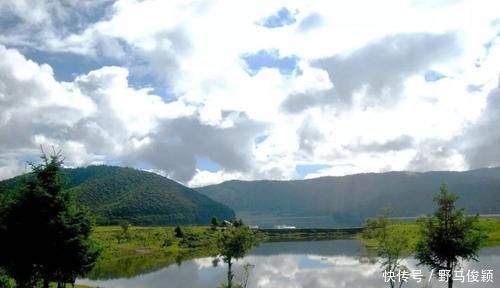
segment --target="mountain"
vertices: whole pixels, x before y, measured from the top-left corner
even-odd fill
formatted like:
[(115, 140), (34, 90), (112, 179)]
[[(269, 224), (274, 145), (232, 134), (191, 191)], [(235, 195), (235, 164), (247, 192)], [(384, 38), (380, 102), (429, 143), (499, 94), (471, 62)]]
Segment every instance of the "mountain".
[(284, 224), (300, 226), (357, 226), (364, 222), (366, 218), (377, 214), (386, 207), (393, 209), (393, 216), (404, 217), (414, 217), (434, 211), (433, 195), (439, 192), (440, 184), (446, 183), (450, 191), (457, 193), (460, 197), (457, 206), (466, 208), (466, 213), (500, 214), (500, 167), (461, 172), (428, 172), (424, 173), (408, 172), (369, 173), (337, 177), (324, 177), (307, 180), (281, 181), (231, 181), (196, 189), (200, 192), (234, 209), (238, 216), (250, 224), (265, 226), (276, 224)]
[[(169, 179), (156, 174), (130, 168), (106, 166), (91, 166), (83, 168), (65, 169), (64, 172), (69, 181), (67, 188), (76, 190), (77, 203), (85, 205), (96, 214), (100, 223), (105, 224), (116, 223), (121, 220), (126, 220), (136, 225), (166, 225), (189, 224), (208, 224), (213, 216), (222, 219), (234, 219), (235, 215), (233, 210), (189, 188)], [(20, 177), (2, 181), (11, 188)]]

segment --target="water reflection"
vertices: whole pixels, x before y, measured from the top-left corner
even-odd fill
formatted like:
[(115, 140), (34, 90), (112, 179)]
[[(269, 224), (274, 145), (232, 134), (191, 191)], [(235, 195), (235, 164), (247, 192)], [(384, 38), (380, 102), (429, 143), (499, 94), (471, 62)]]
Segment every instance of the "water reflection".
[[(248, 288), (264, 287), (281, 288), (316, 287), (321, 288), (350, 287), (389, 287), (384, 282), (379, 264), (373, 263), (363, 256), (363, 247), (357, 240), (337, 240), (333, 241), (303, 242), (267, 243), (256, 248), (246, 257), (235, 263), (236, 280), (244, 274), (243, 265), (250, 262), (255, 265), (249, 278)], [(80, 280), (76, 283), (96, 286), (114, 288), (150, 287), (175, 288), (216, 287), (221, 283), (225, 282), (226, 266), (213, 267), (211, 258), (202, 258), (185, 262), (180, 266), (172, 265), (157, 271), (135, 277), (97, 281), (85, 280)], [(473, 262), (463, 264), (463, 270), (474, 269), (478, 270), (489, 269), (494, 269), (494, 283), (455, 283), (453, 287), (497, 287), (500, 280), (496, 272), (500, 273), (500, 248), (481, 249), (479, 263)], [(403, 264), (410, 269), (423, 269), (415, 266), (415, 259), (406, 259)], [(402, 287), (428, 287), (431, 285), (417, 284), (413, 279)], [(431, 287), (446, 287), (446, 283), (440, 283), (434, 280)]]

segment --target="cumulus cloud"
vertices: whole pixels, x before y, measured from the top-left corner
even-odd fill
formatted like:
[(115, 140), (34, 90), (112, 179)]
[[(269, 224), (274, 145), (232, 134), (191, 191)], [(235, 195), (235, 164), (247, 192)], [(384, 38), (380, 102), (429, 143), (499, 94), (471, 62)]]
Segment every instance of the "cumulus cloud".
[(59, 46), (59, 41), (66, 36), (86, 29), (88, 24), (107, 17), (112, 10), (112, 0), (85, 1), (77, 1), (21, 0), (7, 0), (0, 3), (0, 26), (3, 32), (0, 38), (0, 42), (7, 45), (26, 46), (37, 49), (58, 50)]
[[(297, 166), (324, 167), (306, 177), (395, 170), (459, 169), (499, 165), (494, 143), (498, 142), (495, 126), (498, 120), (496, 80), (499, 60), (499, 31), (497, 10), (487, 1), (442, 2), (438, 4), (388, 0), (382, 4), (363, 1), (336, 2), (284, 1), (196, 1), (192, 2), (152, 0), (146, 1), (110, 0), (66, 2), (62, 1), (6, 1), (0, 4), (0, 95), (0, 178), (23, 172), (24, 161), (37, 156), (40, 144), (57, 146), (68, 152), (68, 166), (96, 163), (124, 164), (154, 171), (195, 186), (231, 179), (290, 179), (296, 177)], [(203, 166), (199, 158), (213, 162), (216, 168)], [(267, 135), (264, 141), (255, 140), (262, 135)]]
[(426, 140), (418, 145), (416, 154), (407, 165), (406, 169), (412, 171), (421, 171), (444, 170), (463, 170), (467, 165), (463, 157), (459, 152), (457, 148), (452, 141)]
[(299, 149), (309, 155), (314, 154), (314, 149), (318, 142), (322, 140), (323, 136), (320, 130), (315, 126), (313, 121), (311, 117), (306, 117), (299, 128), (297, 133), (299, 141)]
[[(0, 47), (1, 68), (0, 73), (0, 101), (2, 105), (2, 115), (0, 133), (9, 136), (2, 139), (0, 146), (0, 154), (16, 151), (29, 150), (31, 155), (37, 153), (38, 145), (55, 146), (62, 149), (68, 156), (68, 165), (84, 165), (92, 163), (104, 163), (116, 157), (121, 157), (123, 163), (146, 163), (179, 181), (188, 182), (196, 173), (196, 156), (205, 156), (222, 166), (229, 172), (247, 172), (252, 169), (253, 162), (252, 158), (253, 140), (264, 128), (264, 124), (253, 121), (244, 113), (225, 111), (220, 125), (210, 125), (201, 122), (196, 107), (189, 107), (181, 102), (164, 102), (161, 97), (150, 94), (148, 89), (134, 89), (129, 86), (127, 69), (119, 67), (106, 67), (78, 76), (73, 82), (59, 83), (54, 79), (49, 65), (40, 65), (25, 58), (15, 50)], [(14, 172), (19, 170), (10, 157), (4, 160), (3, 177), (11, 176)]]
[(23, 166), (18, 160), (16, 156), (20, 156), (18, 155), (11, 155), (10, 157), (7, 155), (2, 155), (0, 158), (0, 179), (3, 179), (10, 178), (29, 171), (27, 165)]
[(451, 32), (437, 35), (423, 33), (413, 34), (402, 34), (389, 36), (347, 53), (314, 61), (313, 66), (326, 70), (334, 87), (330, 90), (317, 93), (303, 93), (292, 95), (284, 102), (284, 107), (291, 112), (298, 112), (313, 106), (328, 105), (348, 105), (352, 103), (355, 92), (364, 92), (365, 96), (364, 101), (369, 104), (375, 104), (392, 102), (400, 98), (403, 87), (403, 82), (407, 77), (425, 70), (433, 64), (457, 55), (460, 51), (460, 43), (457, 35)]
[(346, 146), (346, 149), (356, 152), (379, 152), (381, 153), (386, 152), (403, 150), (412, 148), (414, 145), (414, 140), (411, 136), (407, 135), (402, 135), (394, 139), (391, 139), (385, 142), (379, 143), (381, 142), (360, 143)]
[(0, 134), (4, 136), (0, 144), (0, 148), (6, 152), (19, 147), (25, 147), (32, 143), (36, 135), (42, 133), (47, 135), (54, 136), (74, 124), (82, 117), (90, 115), (96, 108), (93, 102), (88, 98), (67, 86), (58, 82), (53, 78), (52, 69), (47, 65), (40, 65), (24, 58), (18, 51), (0, 46), (0, 101), (2, 109), (0, 124)]
[(476, 168), (500, 166), (500, 151), (499, 147), (500, 139), (500, 80), (499, 82), (499, 86), (491, 91), (488, 96), (486, 108), (477, 122), (469, 126), (460, 139), (463, 144), (465, 157), (470, 168)]
[(130, 161), (145, 161), (164, 171), (171, 177), (186, 183), (192, 179), (196, 172), (196, 156), (205, 156), (222, 167), (229, 172), (248, 172), (253, 166), (253, 148), (251, 144), (254, 137), (260, 133), (263, 128), (263, 124), (252, 121), (244, 115), (237, 114), (229, 116), (233, 124), (229, 127), (220, 127), (203, 124), (198, 119), (189, 117), (174, 119), (161, 123), (159, 129), (149, 135), (150, 143), (143, 146), (135, 153), (130, 156)]

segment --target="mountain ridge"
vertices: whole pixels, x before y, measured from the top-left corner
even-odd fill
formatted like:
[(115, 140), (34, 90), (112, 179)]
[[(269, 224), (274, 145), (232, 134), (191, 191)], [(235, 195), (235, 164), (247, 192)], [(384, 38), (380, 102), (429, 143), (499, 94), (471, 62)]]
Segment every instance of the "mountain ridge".
[[(196, 224), (208, 224), (213, 216), (222, 219), (234, 219), (235, 215), (232, 209), (170, 179), (154, 173), (127, 167), (100, 165), (92, 165), (88, 167), (66, 168), (62, 171), (68, 180), (66, 189), (73, 189), (76, 193), (77, 203), (88, 207), (96, 216), (99, 224), (114, 224), (124, 220), (136, 225), (156, 226), (161, 225)], [(21, 177), (17, 176), (0, 182), (12, 188)]]
[(432, 196), (438, 192), (441, 183), (447, 183), (452, 192), (457, 192), (461, 198), (458, 203), (458, 207), (465, 207), (467, 213), (475, 213), (496, 214), (500, 213), (500, 167), (484, 168), (466, 171), (430, 171), (424, 172), (402, 171), (395, 171), (380, 173), (366, 173), (343, 176), (327, 176), (302, 180), (268, 180), (246, 181), (233, 180), (213, 185), (195, 188), (196, 190), (234, 209), (238, 215), (251, 224), (265, 224), (257, 218), (258, 214), (279, 217), (330, 217), (335, 220), (328, 224), (340, 226), (361, 225), (367, 217), (373, 217), (385, 207), (393, 208), (394, 217), (412, 217), (430, 213), (433, 209)]
[(216, 186), (224, 183), (233, 182), (245, 182), (243, 183), (252, 182), (300, 182), (320, 179), (325, 178), (340, 178), (352, 176), (365, 175), (376, 175), (396, 173), (400, 173), (409, 175), (416, 174), (441, 173), (459, 173), (481, 171), (492, 170), (498, 169), (500, 172), (500, 166), (496, 167), (479, 168), (468, 170), (435, 170), (423, 171), (399, 170), (380, 172), (364, 172), (352, 174), (342, 175), (341, 176), (335, 175), (329, 175), (316, 177), (312, 178), (302, 179), (289, 179), (285, 180), (275, 179), (259, 179), (255, 180), (235, 179), (227, 180), (219, 183), (200, 186), (192, 188), (193, 189), (204, 188), (212, 186)]

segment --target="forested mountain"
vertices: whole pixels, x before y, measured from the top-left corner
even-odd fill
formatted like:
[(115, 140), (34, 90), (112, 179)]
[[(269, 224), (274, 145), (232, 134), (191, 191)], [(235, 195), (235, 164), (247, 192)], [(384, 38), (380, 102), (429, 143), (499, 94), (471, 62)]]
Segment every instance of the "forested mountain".
[(267, 215), (286, 218), (287, 224), (294, 224), (295, 218), (308, 217), (314, 219), (333, 218), (333, 225), (342, 226), (359, 225), (368, 217), (374, 216), (386, 207), (392, 208), (394, 216), (413, 217), (431, 212), (435, 208), (432, 198), (439, 190), (440, 185), (444, 183), (448, 184), (449, 190), (457, 193), (460, 197), (457, 206), (466, 208), (466, 213), (500, 214), (500, 168), (491, 168), (462, 172), (428, 172), (424, 173), (406, 172), (371, 173), (345, 176), (341, 177), (325, 177), (307, 180), (283, 181), (230, 181), (215, 185), (199, 188), (198, 191), (236, 210), (237, 214), (247, 216), (250, 224), (263, 224), (259, 219), (258, 215)]
[[(90, 166), (85, 168), (65, 169), (64, 172), (69, 181), (66, 188), (75, 190), (78, 203), (87, 206), (97, 215), (98, 221), (102, 224), (116, 223), (121, 220), (126, 220), (137, 225), (166, 225), (189, 224), (208, 224), (213, 216), (222, 219), (235, 219), (235, 214), (231, 209), (189, 188), (169, 179), (156, 174), (130, 168), (106, 166)], [(2, 182), (8, 187), (12, 187), (21, 177), (16, 177)]]
[[(230, 181), (193, 190), (166, 178), (153, 173), (127, 168), (104, 166), (90, 166), (85, 168), (65, 169), (65, 173), (69, 180), (68, 187), (76, 191), (78, 203), (88, 206), (97, 215), (100, 223), (115, 223), (120, 220), (127, 220), (138, 225), (207, 224), (212, 216), (222, 219), (232, 219), (236, 216), (229, 206), (251, 224), (271, 224), (262, 219), (273, 217), (278, 220), (273, 224), (285, 224), (301, 226), (348, 226), (359, 225), (368, 217), (374, 216), (386, 207), (392, 208), (393, 216), (410, 217), (421, 215), (433, 211), (434, 205), (432, 198), (439, 190), (440, 183), (447, 183), (450, 191), (458, 193), (460, 197), (457, 206), (466, 208), (466, 213), (500, 214), (500, 167), (462, 172), (428, 172), (424, 173), (406, 172), (371, 173), (336, 177), (325, 177), (307, 180), (281, 181)], [(10, 188), (20, 177), (0, 182)], [(309, 218), (307, 224), (300, 225), (301, 218)]]

